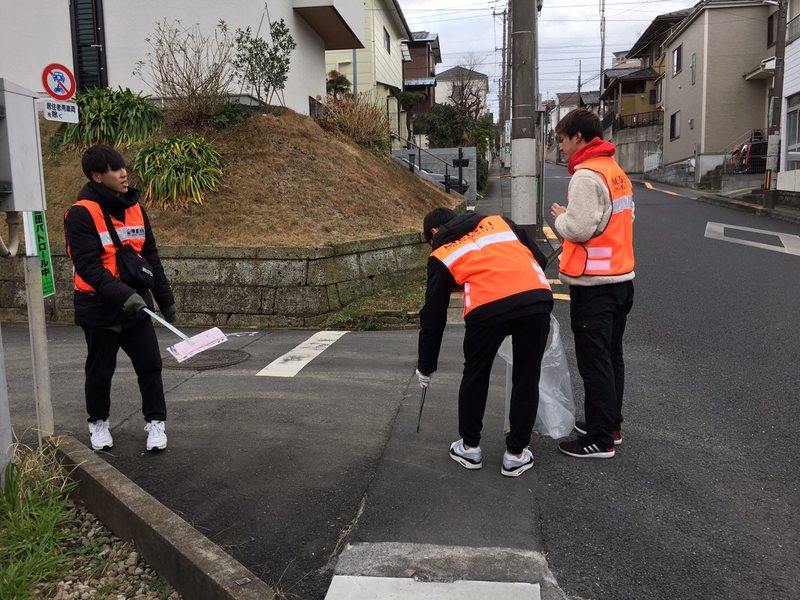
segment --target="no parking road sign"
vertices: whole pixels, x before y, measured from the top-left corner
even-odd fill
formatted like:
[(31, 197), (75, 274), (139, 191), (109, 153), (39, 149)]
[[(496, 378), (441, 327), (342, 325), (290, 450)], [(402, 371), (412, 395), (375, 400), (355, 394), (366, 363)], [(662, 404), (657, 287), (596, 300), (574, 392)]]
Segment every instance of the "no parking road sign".
[(70, 70), (60, 64), (54, 63), (46, 66), (42, 73), (42, 81), (45, 91), (53, 98), (58, 101), (67, 101), (74, 95), (76, 86), (74, 77)]
[(73, 102), (66, 102), (74, 95), (76, 86), (74, 77), (70, 70), (57, 62), (46, 66), (42, 73), (42, 83), (45, 90), (56, 102), (49, 100), (45, 102), (44, 116), (47, 120), (72, 123), (78, 123), (79, 119), (78, 112), (78, 106)]

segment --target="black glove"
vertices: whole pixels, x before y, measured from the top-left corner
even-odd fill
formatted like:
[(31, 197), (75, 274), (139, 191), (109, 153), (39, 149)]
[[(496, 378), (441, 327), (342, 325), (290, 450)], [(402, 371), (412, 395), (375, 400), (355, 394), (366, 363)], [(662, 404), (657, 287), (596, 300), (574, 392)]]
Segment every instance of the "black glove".
[(144, 300), (138, 293), (134, 293), (127, 299), (123, 305), (123, 309), (125, 313), (138, 317), (147, 306)]
[(163, 309), (162, 310), (163, 315), (166, 321), (170, 323), (175, 323), (177, 315), (176, 307), (174, 304), (170, 306)]

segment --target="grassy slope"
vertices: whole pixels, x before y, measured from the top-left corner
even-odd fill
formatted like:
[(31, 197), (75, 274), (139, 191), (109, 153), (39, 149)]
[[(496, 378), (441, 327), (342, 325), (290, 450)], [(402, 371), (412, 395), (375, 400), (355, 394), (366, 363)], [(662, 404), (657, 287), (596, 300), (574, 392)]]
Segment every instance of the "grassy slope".
[[(191, 245), (230, 246), (313, 246), (419, 230), (424, 213), (437, 206), (452, 206), (456, 199), (410, 173), (388, 157), (378, 157), (338, 134), (324, 131), (311, 118), (286, 110), (279, 115), (252, 114), (245, 122), (228, 129), (206, 131), (205, 136), (214, 142), (225, 160), (225, 176), (221, 189), (207, 195), (203, 206), (193, 205), (186, 211), (147, 207), (158, 241), (161, 246)], [(45, 171), (50, 239), (54, 242), (63, 240), (62, 214), (75, 199), (85, 180), (80, 168), (80, 155), (74, 152), (60, 151), (45, 158)], [(42, 122), (42, 134), (47, 139), (55, 130), (52, 123)], [(132, 159), (135, 149), (120, 149), (127, 159)]]

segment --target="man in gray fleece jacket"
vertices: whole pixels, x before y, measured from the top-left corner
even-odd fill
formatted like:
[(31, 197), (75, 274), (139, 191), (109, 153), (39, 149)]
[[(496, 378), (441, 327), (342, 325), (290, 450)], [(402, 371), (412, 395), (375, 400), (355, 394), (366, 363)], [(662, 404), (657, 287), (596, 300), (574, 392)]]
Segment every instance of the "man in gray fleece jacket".
[(554, 202), (551, 209), (555, 229), (563, 239), (559, 278), (569, 286), (571, 322), (579, 371), (584, 383), (585, 420), (575, 423), (579, 438), (559, 444), (559, 449), (567, 455), (582, 458), (614, 458), (616, 446), (622, 443), (622, 408), (624, 385), (623, 335), (633, 300), (634, 258), (633, 245), (633, 200), (630, 180), (614, 160), (615, 146), (602, 140), (602, 126), (598, 115), (585, 109), (578, 109), (567, 114), (555, 127), (571, 175), (566, 208)]

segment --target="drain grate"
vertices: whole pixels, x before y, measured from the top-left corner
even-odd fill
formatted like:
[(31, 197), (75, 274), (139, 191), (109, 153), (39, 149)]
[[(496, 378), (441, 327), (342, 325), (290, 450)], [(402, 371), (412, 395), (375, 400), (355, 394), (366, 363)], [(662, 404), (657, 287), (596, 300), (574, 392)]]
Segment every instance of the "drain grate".
[(190, 358), (183, 362), (179, 363), (170, 355), (163, 358), (163, 368), (167, 369), (188, 370), (207, 370), (234, 365), (245, 361), (250, 358), (249, 353), (241, 350), (217, 350), (211, 349)]

